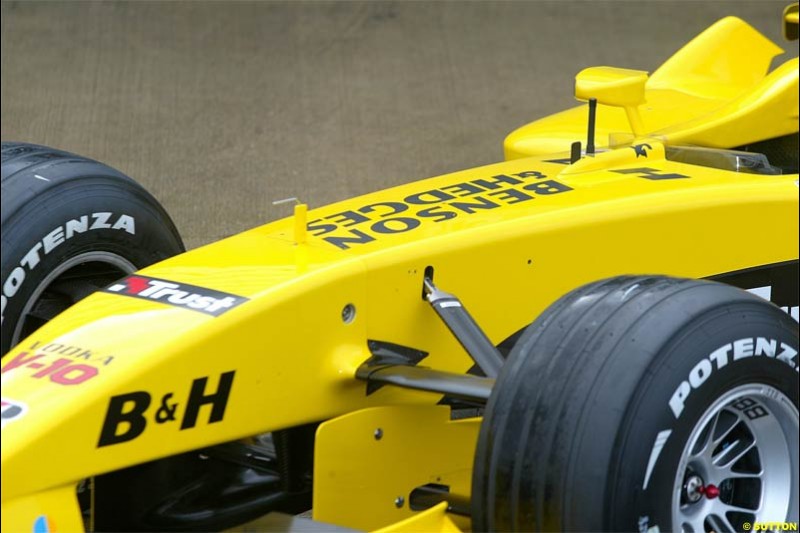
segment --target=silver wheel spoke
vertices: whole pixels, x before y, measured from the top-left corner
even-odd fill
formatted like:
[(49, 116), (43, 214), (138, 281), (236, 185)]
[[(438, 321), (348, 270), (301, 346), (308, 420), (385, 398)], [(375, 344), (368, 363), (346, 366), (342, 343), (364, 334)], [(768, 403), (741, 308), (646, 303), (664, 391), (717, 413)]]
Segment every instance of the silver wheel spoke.
[[(694, 455), (697, 457), (704, 457), (708, 461), (714, 462), (714, 452), (718, 445), (726, 439), (734, 429), (742, 420), (738, 414), (724, 408), (718, 412), (711, 423), (710, 429), (706, 435), (705, 442), (701, 450)], [(720, 426), (720, 419), (724, 416), (725, 418), (734, 417), (733, 419), (722, 423), (727, 426)], [(715, 438), (715, 435), (719, 428), (723, 432)], [(717, 454), (718, 457), (726, 452), (727, 449)]]
[(720, 474), (719, 478), (720, 482), (728, 480), (760, 480), (762, 476), (763, 472), (753, 473), (743, 473), (733, 472), (729, 469), (720, 469)]
[[(715, 425), (711, 433), (711, 441), (713, 446), (717, 445), (725, 439), (730, 433), (739, 423), (742, 419), (739, 415), (728, 410), (721, 410), (716, 418)], [(715, 438), (713, 436), (717, 426), (719, 419), (723, 413), (733, 414), (736, 418), (730, 424), (719, 437)]]
[(736, 441), (727, 448), (718, 454), (716, 457), (712, 458), (712, 463), (719, 469), (729, 471), (735, 463), (756, 446), (755, 438), (752, 443), (742, 445), (738, 451), (736, 449), (740, 441)]
[[(708, 518), (711, 523), (713, 530), (719, 533), (723, 532), (728, 533), (736, 533), (737, 529), (733, 526), (727, 518), (724, 513), (716, 513), (712, 512)], [(705, 532), (705, 529), (700, 530)]]
[(704, 517), (696, 513), (692, 516), (684, 516), (682, 523), (681, 529), (684, 531), (691, 531), (694, 533), (704, 533)]
[(698, 419), (685, 445), (673, 486), (673, 528), (700, 533), (711, 530), (721, 533), (742, 530), (745, 522), (791, 520), (798, 515), (797, 495), (800, 491), (797, 472), (800, 468), (798, 431), (800, 416), (796, 407), (782, 392), (768, 385), (753, 383), (732, 388), (716, 399)]
[(693, 453), (693, 457), (699, 457), (707, 454), (709, 450), (713, 450), (713, 436), (715, 432), (720, 418), (719, 412), (713, 419), (710, 423), (710, 428), (705, 436), (703, 440), (702, 447), (697, 451)]
[(721, 501), (717, 501), (712, 509), (718, 510), (720, 514), (724, 515), (729, 512), (736, 512), (755, 515), (760, 511), (761, 507), (760, 505), (755, 509), (732, 505), (727, 504)]

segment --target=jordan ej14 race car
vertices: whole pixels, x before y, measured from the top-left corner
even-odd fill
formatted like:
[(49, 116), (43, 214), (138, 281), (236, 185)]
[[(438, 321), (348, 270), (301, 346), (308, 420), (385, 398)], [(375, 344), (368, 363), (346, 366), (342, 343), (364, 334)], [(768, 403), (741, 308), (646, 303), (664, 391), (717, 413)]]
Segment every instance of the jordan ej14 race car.
[[(298, 203), (294, 215), (186, 253), (169, 216), (141, 186), (106, 165), (55, 149), (18, 142), (2, 145), (2, 531), (181, 531), (238, 530), (523, 531), (538, 530), (739, 531), (772, 522), (797, 526), (798, 504), (798, 58), (769, 67), (781, 49), (740, 19), (728, 17), (709, 27), (649, 76), (646, 72), (606, 67), (587, 68), (576, 77), (575, 96), (586, 103), (520, 128), (505, 140), (506, 161), (412, 183), (311, 210)], [(783, 12), (785, 35), (797, 39), (798, 5)]]

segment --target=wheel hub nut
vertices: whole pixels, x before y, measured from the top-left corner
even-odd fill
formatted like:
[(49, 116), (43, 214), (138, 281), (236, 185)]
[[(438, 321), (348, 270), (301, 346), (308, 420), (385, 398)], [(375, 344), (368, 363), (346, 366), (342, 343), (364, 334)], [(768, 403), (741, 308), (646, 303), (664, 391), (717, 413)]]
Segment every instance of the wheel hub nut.
[(702, 498), (704, 491), (704, 481), (700, 476), (692, 475), (687, 480), (684, 486), (686, 500), (691, 503), (695, 503)]

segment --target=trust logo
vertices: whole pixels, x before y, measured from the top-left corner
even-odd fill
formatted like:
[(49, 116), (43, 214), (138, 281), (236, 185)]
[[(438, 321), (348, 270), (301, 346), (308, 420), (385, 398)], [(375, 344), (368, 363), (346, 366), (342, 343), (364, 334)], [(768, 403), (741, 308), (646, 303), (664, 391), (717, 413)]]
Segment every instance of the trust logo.
[(217, 316), (247, 301), (247, 298), (206, 288), (138, 275), (132, 275), (106, 288), (103, 292), (125, 295), (157, 302)]
[(137, 276), (131, 276), (123, 280), (123, 282), (125, 285), (125, 292), (128, 294), (138, 294), (149, 288), (150, 286), (147, 279)]

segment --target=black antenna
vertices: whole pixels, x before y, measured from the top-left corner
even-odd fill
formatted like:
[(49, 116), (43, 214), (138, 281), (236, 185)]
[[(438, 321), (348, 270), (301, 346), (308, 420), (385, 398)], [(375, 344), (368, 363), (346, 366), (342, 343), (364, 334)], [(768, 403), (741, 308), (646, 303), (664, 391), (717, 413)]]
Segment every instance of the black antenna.
[(597, 102), (597, 98), (590, 98), (588, 102), (589, 106), (588, 134), (587, 136), (586, 155), (595, 155), (595, 146), (594, 142)]

